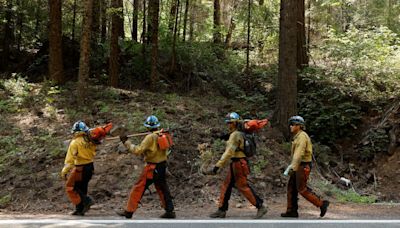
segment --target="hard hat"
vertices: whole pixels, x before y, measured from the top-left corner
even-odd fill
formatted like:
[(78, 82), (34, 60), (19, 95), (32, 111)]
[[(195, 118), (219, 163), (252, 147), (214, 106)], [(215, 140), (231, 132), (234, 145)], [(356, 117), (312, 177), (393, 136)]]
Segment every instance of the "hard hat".
[(78, 121), (74, 123), (71, 130), (71, 133), (79, 132), (79, 131), (83, 132), (87, 132), (89, 129), (86, 124), (82, 121)]
[(240, 116), (235, 112), (230, 112), (232, 113), (228, 113), (225, 118), (225, 122), (228, 123), (232, 122), (236, 122), (240, 120)]
[(160, 125), (159, 121), (157, 117), (153, 115), (150, 116), (149, 115), (144, 123), (144, 126), (148, 128), (155, 129), (153, 128), (158, 128)]
[(299, 116), (293, 116), (291, 117), (290, 117), (288, 121), (289, 125), (293, 124), (304, 125), (305, 125), (305, 121), (304, 121), (303, 117)]

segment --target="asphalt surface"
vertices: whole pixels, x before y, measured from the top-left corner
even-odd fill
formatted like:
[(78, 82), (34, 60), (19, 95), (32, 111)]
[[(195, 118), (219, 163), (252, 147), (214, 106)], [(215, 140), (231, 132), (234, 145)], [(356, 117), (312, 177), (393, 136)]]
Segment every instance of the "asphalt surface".
[(374, 228), (378, 227), (393, 228), (400, 228), (400, 220), (327, 220), (323, 219), (313, 220), (300, 220), (296, 219), (284, 220), (234, 220), (230, 219), (218, 220), (161, 220), (157, 219), (151, 220), (137, 220), (115, 219), (108, 219), (104, 220), (96, 219), (91, 220), (87, 219), (75, 220), (77, 219), (11, 219), (7, 220), (0, 220), (0, 228), (6, 228), (44, 227), (48, 228), (61, 227), (112, 227), (123, 228), (127, 227), (154, 228), (225, 228), (229, 227), (246, 228), (314, 228), (324, 227), (325, 228)]

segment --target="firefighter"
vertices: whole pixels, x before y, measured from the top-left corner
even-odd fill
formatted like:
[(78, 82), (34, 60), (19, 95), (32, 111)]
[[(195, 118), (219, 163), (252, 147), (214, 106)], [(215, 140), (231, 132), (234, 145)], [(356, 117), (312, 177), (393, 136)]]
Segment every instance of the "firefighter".
[(121, 134), (120, 139), (121, 141), (129, 151), (136, 155), (143, 155), (146, 164), (138, 180), (131, 190), (125, 210), (119, 211), (116, 213), (127, 218), (132, 218), (133, 213), (137, 210), (138, 205), (145, 191), (153, 182), (160, 198), (161, 206), (165, 209), (165, 213), (160, 216), (162, 218), (175, 218), (174, 206), (172, 201), (172, 197), (166, 180), (167, 158), (167, 149), (160, 149), (158, 142), (158, 130), (160, 123), (156, 116), (152, 115), (145, 120), (144, 125), (151, 133), (145, 136), (140, 145), (134, 145), (128, 138), (126, 134)]
[(212, 175), (216, 175), (218, 171), (230, 162), (228, 174), (222, 186), (219, 201), (218, 210), (210, 215), (211, 218), (225, 218), (227, 209), (233, 186), (236, 187), (250, 202), (253, 205), (258, 209), (255, 218), (262, 218), (267, 212), (267, 208), (263, 205), (263, 201), (254, 191), (250, 186), (247, 180), (247, 176), (249, 175), (250, 171), (245, 153), (244, 152), (244, 139), (242, 133), (238, 129), (240, 121), (240, 116), (235, 112), (227, 114), (225, 121), (227, 123), (230, 134), (227, 143), (225, 151), (220, 159), (213, 168), (208, 170), (203, 174)]
[(287, 208), (286, 212), (281, 214), (281, 217), (291, 217), (298, 218), (298, 193), (314, 205), (320, 208), (320, 217), (323, 217), (326, 213), (329, 205), (329, 201), (320, 199), (307, 185), (307, 181), (312, 167), (312, 144), (310, 139), (305, 131), (305, 120), (300, 116), (293, 116), (288, 119), (290, 131), (293, 135), (293, 139), (291, 147), (291, 155), (292, 159), (291, 163), (286, 170), (286, 176), (288, 170), (289, 178), (287, 189)]
[[(76, 207), (72, 215), (76, 215), (83, 216), (90, 208), (90, 206), (94, 204), (92, 198), (87, 195), (88, 189), (88, 184), (93, 174), (94, 168), (93, 162), (96, 154), (96, 145), (101, 143), (101, 141), (112, 128), (112, 124), (109, 123), (103, 127), (89, 129), (83, 121), (78, 121), (72, 126), (71, 133), (73, 134), (73, 138), (70, 143), (65, 159), (64, 166), (61, 172), (62, 179), (66, 180), (66, 192), (69, 199)], [(70, 175), (68, 176), (69, 171)]]

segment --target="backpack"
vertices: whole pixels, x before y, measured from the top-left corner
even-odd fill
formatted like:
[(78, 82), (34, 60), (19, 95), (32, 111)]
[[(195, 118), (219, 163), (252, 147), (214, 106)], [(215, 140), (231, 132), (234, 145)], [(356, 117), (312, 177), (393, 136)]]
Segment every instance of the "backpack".
[(170, 149), (173, 145), (172, 136), (168, 131), (164, 131), (164, 129), (163, 129), (159, 132), (158, 133), (158, 137), (157, 142), (161, 150), (165, 150)]
[(246, 157), (251, 157), (255, 155), (256, 153), (256, 142), (255, 137), (256, 137), (254, 133), (250, 133), (242, 132), (242, 135), (244, 139), (244, 145), (243, 152), (245, 153)]
[(268, 124), (268, 119), (264, 119), (260, 120), (245, 120), (239, 124), (239, 131), (241, 131), (244, 139), (244, 146), (243, 150), (246, 156), (247, 157), (251, 157), (255, 155), (256, 153), (256, 137), (255, 133), (259, 131), (261, 129), (266, 125)]

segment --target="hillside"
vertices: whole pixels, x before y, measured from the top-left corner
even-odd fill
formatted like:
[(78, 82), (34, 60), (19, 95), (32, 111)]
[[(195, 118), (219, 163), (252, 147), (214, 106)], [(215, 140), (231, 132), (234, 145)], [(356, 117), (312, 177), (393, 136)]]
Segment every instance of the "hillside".
[[(125, 125), (132, 133), (145, 131), (141, 124), (147, 115), (154, 114), (158, 116), (164, 128), (173, 130), (176, 145), (169, 159), (169, 179), (171, 190), (177, 205), (193, 205), (197, 207), (215, 205), (219, 192), (220, 181), (224, 178), (224, 173), (213, 177), (204, 176), (199, 171), (202, 164), (210, 159), (215, 162), (223, 152), (224, 142), (214, 137), (225, 130), (223, 118), (227, 112), (238, 109), (238, 101), (230, 100), (216, 93), (204, 91), (183, 95), (171, 93), (153, 93), (142, 90), (129, 91), (99, 86), (90, 86), (87, 99), (76, 99), (75, 83), (70, 83), (61, 88), (51, 86), (45, 83), (39, 84), (31, 84), (21, 79), (7, 81), (14, 84), (14, 88), (7, 85), (0, 88), (0, 109), (2, 120), (0, 139), (1, 146), (0, 165), (0, 209), (12, 213), (18, 212), (31, 213), (56, 212), (65, 213), (73, 209), (64, 193), (63, 182), (59, 177), (67, 147), (62, 143), (70, 138), (69, 130), (76, 120), (84, 120), (92, 127), (110, 120), (117, 126)], [(98, 206), (107, 212), (124, 206), (130, 189), (140, 173), (143, 163), (140, 158), (125, 152), (118, 141), (107, 141), (99, 147), (95, 162), (95, 174), (89, 185), (89, 194), (95, 198)], [(252, 173), (250, 179), (257, 192), (267, 201), (285, 196), (287, 179), (281, 174), (289, 161), (288, 145), (271, 125), (259, 132), (258, 155), (251, 159)], [(335, 187), (337, 180), (325, 179), (323, 169), (316, 168), (311, 183), (320, 194), (334, 201), (346, 201), (346, 193)], [(377, 171), (379, 186), (389, 186), (389, 188), (381, 188), (377, 199), (392, 200), (396, 201), (400, 198), (392, 192), (392, 188), (384, 182), (386, 173)], [(154, 197), (155, 189), (150, 187), (152, 197), (148, 191), (142, 201), (149, 208), (158, 208), (158, 198)], [(212, 156), (200, 156), (199, 146), (212, 151)], [(387, 161), (383, 160), (378, 167), (384, 167), (388, 164), (398, 163), (398, 159), (392, 158)], [(245, 203), (244, 199), (237, 194), (232, 194), (233, 202)], [(376, 194), (368, 186), (364, 189), (367, 195)], [(361, 201), (361, 196), (356, 196), (352, 201)], [(399, 183), (397, 177), (389, 183)], [(134, 142), (139, 143), (142, 138), (135, 138)], [(245, 110), (246, 106), (241, 106), (240, 110)]]

